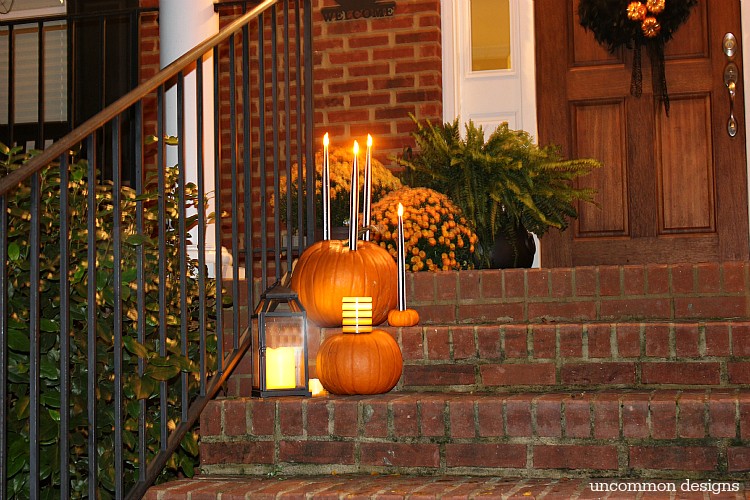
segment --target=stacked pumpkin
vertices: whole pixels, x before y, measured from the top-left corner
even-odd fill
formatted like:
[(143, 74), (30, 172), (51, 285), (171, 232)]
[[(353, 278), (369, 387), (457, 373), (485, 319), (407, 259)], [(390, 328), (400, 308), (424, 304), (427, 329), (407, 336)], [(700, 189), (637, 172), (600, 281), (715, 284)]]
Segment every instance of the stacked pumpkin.
[[(387, 251), (374, 243), (358, 240), (356, 250), (350, 250), (347, 241), (335, 240), (323, 240), (312, 245), (303, 252), (292, 274), (291, 288), (297, 293), (311, 320), (321, 327), (339, 327), (343, 324), (342, 301), (345, 297), (372, 297), (372, 323), (376, 325), (386, 321), (389, 312), (397, 306), (397, 271), (395, 262)], [(390, 391), (400, 379), (403, 363), (399, 346), (390, 334), (382, 330), (374, 329), (369, 332), (362, 331), (334, 334), (326, 339), (319, 350), (316, 361), (318, 377), (322, 385), (329, 393), (342, 395), (363, 394), (378, 394)]]
[[(388, 251), (376, 244), (357, 239), (358, 231), (351, 230), (349, 240), (323, 240), (310, 245), (300, 257), (292, 273), (291, 288), (296, 292), (310, 319), (319, 326), (327, 328), (338, 327), (343, 325), (342, 302), (345, 297), (372, 297), (371, 324), (378, 325), (388, 319), (388, 313), (397, 306), (397, 266)], [(390, 391), (400, 379), (403, 364), (401, 352), (394, 338), (385, 331), (371, 328), (347, 333), (337, 333), (327, 338), (321, 346), (316, 361), (319, 381), (327, 391), (334, 394), (378, 394)], [(358, 175), (355, 161), (353, 169), (352, 190), (358, 193), (357, 183)], [(359, 226), (358, 211), (354, 202), (350, 222)]]

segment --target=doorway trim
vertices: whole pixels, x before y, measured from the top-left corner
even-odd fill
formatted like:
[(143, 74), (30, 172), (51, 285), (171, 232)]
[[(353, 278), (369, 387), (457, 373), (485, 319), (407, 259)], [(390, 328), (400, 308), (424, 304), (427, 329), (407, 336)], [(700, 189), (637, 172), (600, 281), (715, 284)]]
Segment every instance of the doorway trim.
[[(463, 43), (455, 26), (456, 19), (458, 19), (457, 10), (466, 0), (441, 0), (442, 73), (443, 95), (443, 122), (453, 121), (460, 113), (460, 87), (459, 80), (461, 76), (460, 61), (456, 58), (457, 48)], [(519, 49), (520, 57), (520, 77), (522, 86), (533, 91), (524, 92), (521, 110), (521, 121), (524, 125), (524, 129), (535, 137), (537, 132), (536, 106), (535, 43), (533, 36), (521, 36)], [(520, 18), (516, 21), (521, 33), (533, 33), (534, 24), (533, 13), (533, 0), (511, 0)]]

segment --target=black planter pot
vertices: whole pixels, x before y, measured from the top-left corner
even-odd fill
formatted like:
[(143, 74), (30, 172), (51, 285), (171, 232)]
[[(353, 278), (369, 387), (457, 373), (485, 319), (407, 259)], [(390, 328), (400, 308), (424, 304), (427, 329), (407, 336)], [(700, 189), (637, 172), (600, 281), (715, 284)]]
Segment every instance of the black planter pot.
[(513, 241), (509, 240), (505, 234), (501, 234), (496, 237), (490, 256), (490, 267), (494, 269), (517, 268), (529, 268), (533, 264), (536, 248), (534, 236), (522, 227), (516, 230), (516, 236)]

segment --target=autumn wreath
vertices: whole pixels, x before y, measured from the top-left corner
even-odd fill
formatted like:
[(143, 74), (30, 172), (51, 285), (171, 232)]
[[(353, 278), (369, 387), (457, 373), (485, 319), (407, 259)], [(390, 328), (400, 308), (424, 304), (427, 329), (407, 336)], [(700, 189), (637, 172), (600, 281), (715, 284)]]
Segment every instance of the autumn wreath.
[(581, 0), (579, 4), (580, 23), (586, 29), (592, 32), (598, 42), (612, 52), (623, 46), (634, 49), (634, 56), (631, 83), (631, 94), (639, 98), (642, 92), (641, 48), (645, 46), (649, 53), (652, 65), (652, 82), (654, 93), (663, 103), (666, 113), (669, 114), (669, 102), (665, 72), (664, 49), (665, 43), (671, 39), (676, 31), (688, 18), (693, 8), (699, 0), (651, 0), (643, 1), (621, 0)]

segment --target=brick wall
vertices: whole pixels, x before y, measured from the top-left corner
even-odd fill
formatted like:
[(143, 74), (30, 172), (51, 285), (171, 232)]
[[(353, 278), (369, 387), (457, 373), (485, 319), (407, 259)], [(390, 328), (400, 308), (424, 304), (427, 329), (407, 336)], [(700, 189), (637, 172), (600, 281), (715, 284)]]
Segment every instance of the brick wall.
[(322, 8), (334, 7), (338, 4), (332, 0), (314, 0), (315, 100), (316, 139), (327, 131), (336, 145), (350, 145), (356, 138), (361, 144), (368, 133), (374, 136), (373, 155), (385, 165), (393, 164), (389, 157), (399, 154), (406, 145), (413, 145), (410, 134), (415, 128), (409, 114), (419, 118), (442, 122), (442, 92), (440, 6), (439, 0), (408, 0), (396, 2), (395, 13), (389, 17), (326, 22), (321, 12)]

